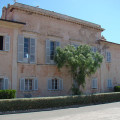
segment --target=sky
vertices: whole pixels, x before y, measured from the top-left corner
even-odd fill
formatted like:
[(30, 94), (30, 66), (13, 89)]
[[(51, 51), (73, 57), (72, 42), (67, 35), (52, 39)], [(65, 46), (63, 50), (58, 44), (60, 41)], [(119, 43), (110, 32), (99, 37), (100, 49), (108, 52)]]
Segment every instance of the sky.
[[(102, 33), (102, 34), (106, 39), (106, 40), (111, 42), (118, 43), (120, 44), (120, 36), (119, 38), (120, 32), (120, 0), (16, 0), (16, 2), (17, 2), (28, 5), (33, 6), (39, 6), (39, 8), (40, 8), (52, 11), (70, 16), (87, 21), (97, 24), (101, 25), (101, 27), (105, 29)], [(2, 13), (2, 8), (8, 4), (14, 4), (14, 0), (0, 0), (0, 17)]]

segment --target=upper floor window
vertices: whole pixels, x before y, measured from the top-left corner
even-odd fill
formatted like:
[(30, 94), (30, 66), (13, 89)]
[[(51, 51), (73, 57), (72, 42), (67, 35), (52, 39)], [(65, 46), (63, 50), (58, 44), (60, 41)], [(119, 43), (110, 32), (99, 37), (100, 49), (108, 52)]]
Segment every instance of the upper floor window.
[(35, 38), (25, 37), (21, 35), (19, 35), (18, 38), (18, 62), (33, 63), (35, 63)]
[(63, 81), (62, 80), (57, 78), (52, 78), (54, 79), (49, 79), (48, 82), (48, 90), (62, 90), (63, 88)]
[(0, 36), (0, 51), (9, 51), (10, 49), (10, 37), (6, 35), (7, 36)]
[(111, 62), (111, 54), (108, 50), (106, 53), (106, 60), (107, 62)]
[(56, 47), (59, 47), (60, 46), (60, 42), (56, 41), (46, 40), (46, 64), (55, 64), (54, 59), (54, 58), (56, 51)]
[(92, 81), (92, 87), (93, 89), (97, 89), (98, 87), (97, 78), (93, 78)]
[(0, 78), (0, 90), (8, 89), (8, 78)]
[(25, 91), (38, 90), (38, 82), (37, 78), (21, 78), (20, 81), (20, 89), (21, 91)]
[(91, 48), (92, 52), (97, 52), (97, 47), (93, 46)]

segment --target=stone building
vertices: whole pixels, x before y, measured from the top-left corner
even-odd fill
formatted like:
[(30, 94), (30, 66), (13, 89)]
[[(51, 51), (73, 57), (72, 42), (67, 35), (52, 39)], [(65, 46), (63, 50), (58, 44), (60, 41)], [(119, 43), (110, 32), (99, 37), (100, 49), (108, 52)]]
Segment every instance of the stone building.
[(38, 8), (18, 3), (13, 4), (15, 5), (9, 5), (3, 8), (2, 12), (2, 16), (0, 20), (0, 89), (14, 89), (18, 92), (16, 93), (17, 97), (29, 97), (46, 96), (67, 95), (71, 95), (71, 86), (73, 82), (69, 70), (64, 67), (59, 72), (53, 60), (55, 48), (58, 46), (63, 47), (69, 44), (75, 45), (88, 44), (94, 49), (92, 49), (95, 53), (98, 49), (103, 54), (104, 58), (103, 62), (101, 66), (94, 75), (93, 74), (90, 78), (86, 78), (86, 87), (82, 90), (84, 94), (88, 94), (95, 93), (112, 91), (114, 86), (119, 84), (120, 76), (119, 72), (120, 68), (120, 61), (119, 63), (120, 55), (120, 49), (119, 44), (114, 43), (106, 41), (102, 36), (101, 38), (101, 33), (104, 29), (99, 25), (64, 15)]

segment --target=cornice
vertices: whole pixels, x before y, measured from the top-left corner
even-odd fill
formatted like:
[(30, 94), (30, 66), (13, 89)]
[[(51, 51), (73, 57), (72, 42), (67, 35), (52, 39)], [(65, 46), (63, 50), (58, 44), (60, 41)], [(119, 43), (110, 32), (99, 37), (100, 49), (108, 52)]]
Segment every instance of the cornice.
[(58, 13), (51, 11), (45, 10), (40, 8), (34, 7), (19, 3), (15, 3), (14, 5), (11, 5), (9, 9), (12, 10), (16, 9), (19, 10), (32, 13), (41, 15), (53, 18), (64, 21), (73, 23), (81, 25), (87, 27), (95, 29), (101, 31), (105, 30), (103, 28), (102, 29), (100, 25), (89, 22), (82, 20), (72, 17)]

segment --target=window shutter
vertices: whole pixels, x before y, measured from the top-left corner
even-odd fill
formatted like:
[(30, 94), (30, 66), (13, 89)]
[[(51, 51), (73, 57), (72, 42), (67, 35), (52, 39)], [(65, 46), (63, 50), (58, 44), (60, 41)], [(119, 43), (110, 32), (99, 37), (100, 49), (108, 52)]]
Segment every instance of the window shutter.
[(30, 40), (30, 63), (35, 63), (35, 40), (36, 39), (32, 38)]
[(20, 80), (20, 90), (23, 91), (25, 90), (25, 80), (26, 79), (22, 78)]
[(46, 64), (50, 64), (50, 40), (46, 40)]
[(55, 49), (54, 53), (56, 54), (56, 48), (59, 47), (60, 47), (60, 42), (56, 41), (55, 44)]
[(108, 81), (108, 88), (111, 88), (112, 86), (112, 80), (110, 78)]
[(60, 47), (60, 42), (57, 41), (55, 42), (56, 48), (59, 47)]
[(62, 90), (63, 88), (63, 80), (61, 79), (59, 79), (59, 90)]
[(109, 62), (111, 62), (111, 53), (109, 51)]
[(110, 80), (110, 87), (112, 87), (112, 80)]
[(34, 90), (38, 90), (38, 79), (36, 77), (34, 80)]
[(106, 52), (106, 60), (107, 62), (111, 62), (111, 53), (110, 52)]
[(18, 35), (18, 62), (23, 62), (24, 52), (24, 36), (20, 35)]
[(97, 78), (94, 78), (92, 81), (92, 88), (97, 88)]
[(4, 89), (8, 89), (8, 78), (4, 78)]
[(95, 80), (95, 87), (96, 89), (98, 85), (97, 84), (97, 77)]
[(93, 46), (92, 46), (91, 50), (93, 50), (91, 51), (96, 53), (97, 51), (97, 47)]
[(5, 38), (5, 51), (9, 51), (10, 49), (10, 36), (6, 35)]
[(48, 79), (48, 90), (52, 90), (52, 79)]
[(93, 78), (92, 83), (92, 88), (95, 88), (95, 82)]

